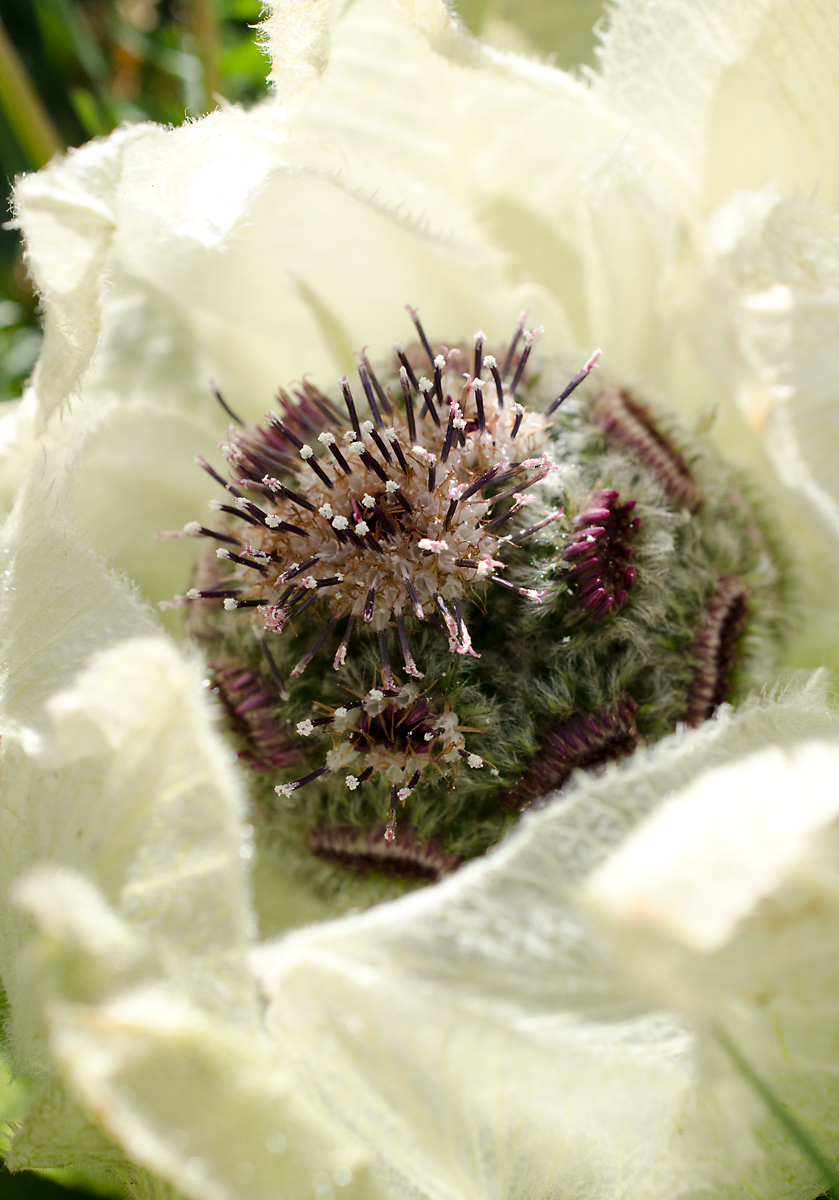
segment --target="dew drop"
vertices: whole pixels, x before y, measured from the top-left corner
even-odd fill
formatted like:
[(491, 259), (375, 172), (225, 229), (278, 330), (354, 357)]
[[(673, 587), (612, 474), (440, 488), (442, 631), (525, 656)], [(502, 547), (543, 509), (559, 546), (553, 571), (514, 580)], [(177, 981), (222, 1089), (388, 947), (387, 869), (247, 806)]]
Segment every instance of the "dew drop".
[(211, 1168), (211, 1164), (209, 1160), (203, 1157), (198, 1156), (194, 1156), (187, 1161), (185, 1171), (188, 1178), (194, 1180), (199, 1180), (207, 1177)]
[(280, 1132), (273, 1132), (266, 1139), (265, 1145), (270, 1154), (279, 1155), (284, 1153), (287, 1147), (287, 1139), (285, 1135)]

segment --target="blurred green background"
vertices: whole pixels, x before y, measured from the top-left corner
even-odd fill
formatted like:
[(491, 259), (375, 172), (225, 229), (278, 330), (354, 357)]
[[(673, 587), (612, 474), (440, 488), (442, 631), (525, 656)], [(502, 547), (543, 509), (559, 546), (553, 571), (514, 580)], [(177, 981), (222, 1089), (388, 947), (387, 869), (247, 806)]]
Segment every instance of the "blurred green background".
[[(54, 153), (110, 132), (122, 123), (149, 120), (176, 125), (209, 111), (221, 99), (250, 106), (266, 94), (266, 60), (254, 40), (253, 26), (260, 18), (261, 0), (0, 0), (0, 172), (3, 191), (1, 221), (8, 219), (15, 176), (42, 166)], [(595, 25), (602, 13), (602, 0), (461, 0), (459, 12), (470, 29), (498, 47), (537, 56), (574, 72), (594, 63)], [(41, 338), (37, 300), (29, 283), (17, 233), (7, 228), (0, 229), (0, 405), (19, 396), (38, 356)], [(116, 1195), (113, 1187), (78, 1168), (62, 1172), (9, 1174), (0, 1163), (0, 1200), (88, 1200), (92, 1193)], [(28, 1089), (24, 1081), (11, 1082), (0, 1060), (0, 1134), (23, 1115)]]

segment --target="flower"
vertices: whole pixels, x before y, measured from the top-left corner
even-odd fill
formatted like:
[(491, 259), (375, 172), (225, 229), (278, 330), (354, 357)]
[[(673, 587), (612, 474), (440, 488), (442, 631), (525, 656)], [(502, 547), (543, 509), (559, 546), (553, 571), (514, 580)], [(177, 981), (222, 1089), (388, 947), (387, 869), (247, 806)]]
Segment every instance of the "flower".
[[(738, 313), (721, 356), (754, 417), (757, 384), (771, 386), (770, 429), (790, 413), (797, 478), (811, 497), (829, 496), (834, 479), (818, 456), (833, 427), (812, 406), (825, 404), (828, 220), (816, 201), (766, 200), (766, 169), (730, 132), (740, 133), (751, 98), (825, 87), (816, 68), (831, 61), (831, 14), (766, 1), (698, 9), (671, 0), (617, 6), (601, 71), (589, 84), (468, 42), (436, 5), (363, 2), (338, 10), (285, 4), (274, 13), (275, 79), (285, 105), (219, 113), (177, 132), (140, 127), (84, 149), (21, 184), (20, 215), (48, 326), (43, 357), (28, 405), (43, 429), (5, 534), (1, 967), (15, 1067), (38, 1081), (8, 1160), (15, 1166), (104, 1162), (138, 1191), (134, 1163), (198, 1200), (339, 1194), (542, 1196), (583, 1190), (598, 1197), (723, 1190), (771, 1196), (815, 1194), (824, 1185), (725, 1056), (733, 1043), (832, 1154), (835, 1142), (834, 929), (837, 717), (818, 678), (797, 683), (682, 731), (597, 776), (578, 775), (494, 851), (444, 881), (387, 905), (260, 942), (246, 866), (255, 856), (239, 780), (200, 690), (201, 666), (163, 634), (144, 602), (102, 557), (129, 573), (149, 600), (176, 592), (187, 569), (188, 539), (161, 545), (150, 534), (191, 520), (209, 494), (182, 465), (214, 442), (207, 377), (247, 420), (277, 384), (317, 364), (348, 370), (348, 349), (390, 341), (394, 297), (420, 304), (435, 336), (499, 325), (529, 300), (568, 341), (608, 343), (616, 374), (663, 382), (686, 407), (698, 368), (685, 347), (718, 345), (721, 314)], [(266, 873), (285, 928), (324, 914), (291, 889), (283, 896), (283, 864), (265, 862), (253, 880), (268, 919)], [(816, 176), (820, 107), (774, 186), (791, 188)], [(704, 647), (723, 645), (718, 614), (738, 609), (733, 584), (722, 590), (700, 638)], [(602, 525), (625, 548), (633, 515), (601, 494)], [(798, 55), (781, 55), (778, 28), (793, 30)]]

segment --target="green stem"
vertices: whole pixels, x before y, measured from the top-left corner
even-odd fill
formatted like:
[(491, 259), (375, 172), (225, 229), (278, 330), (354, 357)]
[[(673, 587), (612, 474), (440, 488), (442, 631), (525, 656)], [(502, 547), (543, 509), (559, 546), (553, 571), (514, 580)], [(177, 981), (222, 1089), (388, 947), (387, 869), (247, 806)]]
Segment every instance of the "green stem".
[(33, 167), (40, 168), (56, 153), (64, 149), (62, 141), (36, 91), (25, 67), (0, 20), (0, 104), (15, 135)]
[(742, 1075), (760, 1096), (772, 1114), (803, 1153), (819, 1171), (833, 1196), (839, 1198), (839, 1172), (836, 1167), (824, 1154), (805, 1128), (791, 1113), (756, 1071), (731, 1039), (720, 1027), (716, 1026), (713, 1030), (718, 1041)]
[(218, 62), (218, 45), (215, 0), (191, 0), (192, 28), (199, 54), (203, 67), (205, 91), (208, 109), (214, 107), (213, 96), (221, 93), (222, 82)]

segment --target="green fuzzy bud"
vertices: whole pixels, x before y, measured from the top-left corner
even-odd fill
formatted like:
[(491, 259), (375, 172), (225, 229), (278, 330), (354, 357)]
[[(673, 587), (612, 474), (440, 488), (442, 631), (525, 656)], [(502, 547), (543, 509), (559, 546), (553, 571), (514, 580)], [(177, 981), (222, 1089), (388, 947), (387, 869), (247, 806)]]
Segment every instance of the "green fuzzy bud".
[(591, 375), (597, 355), (567, 384), (563, 365), (531, 362), (534, 335), (520, 325), (508, 350), (484, 355), (483, 334), (471, 345), (433, 351), (415, 317), (422, 344), (394, 348), (393, 358), (375, 372), (364, 356), (355, 388), (345, 377), (333, 395), (305, 382), (265, 427), (232, 428), (223, 448), (230, 467), (230, 484), (204, 463), (227, 491), (212, 529), (193, 523), (184, 532), (212, 539), (188, 594), (187, 631), (206, 647), (211, 680), (252, 774), (251, 794), (283, 867), (342, 905), (369, 903), (409, 883), (435, 881), (495, 843), (523, 808), (544, 803), (577, 769), (592, 770), (685, 724), (696, 725), (768, 678), (786, 625), (787, 584), (780, 554), (745, 485), (721, 463), (705, 437), (688, 438), (647, 399)]

